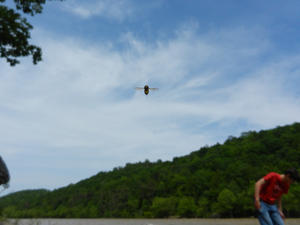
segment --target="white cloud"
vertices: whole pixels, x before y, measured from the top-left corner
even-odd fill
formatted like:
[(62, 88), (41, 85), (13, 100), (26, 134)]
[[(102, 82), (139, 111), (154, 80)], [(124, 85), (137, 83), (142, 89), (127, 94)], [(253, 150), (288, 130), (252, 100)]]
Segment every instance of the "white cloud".
[(121, 21), (131, 17), (135, 10), (135, 8), (131, 2), (130, 0), (108, 0), (86, 1), (81, 1), (73, 0), (65, 3), (63, 7), (64, 7), (64, 10), (68, 11), (85, 19), (96, 16), (100, 16), (106, 18)]
[(248, 78), (237, 83), (228, 90), (229, 96), (229, 103), (235, 110), (238, 115), (232, 113), (232, 115), (243, 117), (247, 119), (250, 123), (255, 124), (264, 128), (268, 128), (295, 122), (299, 120), (300, 107), (299, 96), (295, 95), (295, 92), (288, 89), (287, 84), (295, 82), (299, 82), (299, 77), (298, 80), (293, 79), (295, 73), (299, 73), (300, 68), (296, 62), (300, 60), (299, 56), (290, 56), (283, 61), (269, 63), (257, 69), (257, 71)]
[[(282, 85), (297, 81), (299, 56), (286, 56), (284, 61), (270, 58), (265, 64), (256, 64), (257, 59), (268, 50), (268, 44), (256, 40), (254, 32), (237, 29), (231, 32), (219, 32), (217, 38), (207, 35), (199, 35), (195, 32), (186, 29), (178, 32), (175, 39), (146, 43), (129, 34), (123, 39), (129, 47), (125, 50), (120, 51), (107, 45), (92, 46), (82, 41), (42, 34), (41, 44), (44, 54), (44, 61), (37, 66), (32, 66), (29, 61), (12, 68), (1, 62), (0, 74), (0, 129), (2, 153), (12, 169), (13, 178), (12, 185), (16, 188), (42, 186), (52, 188), (74, 182), (92, 175), (97, 172), (141, 160), (171, 159), (175, 156), (184, 155), (207, 144), (212, 144), (232, 134), (225, 129), (221, 136), (215, 135), (225, 122), (230, 124), (243, 119), (257, 129), (274, 127), (280, 124), (291, 123), (299, 119), (300, 112), (299, 97), (291, 90)], [(135, 92), (134, 87), (146, 84), (158, 86), (160, 91), (152, 92), (146, 97), (142, 92)], [(61, 171), (59, 181), (55, 182), (56, 171), (51, 172), (49, 161), (57, 160), (56, 168)], [(26, 182), (21, 177), (32, 172), (36, 175)], [(247, 40), (251, 43), (256, 43), (255, 47), (249, 48)], [(46, 172), (47, 177), (41, 175)]]

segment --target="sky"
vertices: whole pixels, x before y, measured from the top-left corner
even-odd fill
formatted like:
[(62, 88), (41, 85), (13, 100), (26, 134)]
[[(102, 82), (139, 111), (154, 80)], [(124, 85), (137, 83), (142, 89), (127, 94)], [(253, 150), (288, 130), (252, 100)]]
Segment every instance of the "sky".
[[(203, 147), (223, 143), (230, 136), (239, 137), (242, 132), (271, 129), (300, 121), (300, 13), (300, 0), (152, 0), (66, 0), (47, 2), (42, 14), (26, 17), (33, 26), (30, 43), (40, 46), (43, 52), (43, 61), (34, 66), (30, 57), (20, 59), (21, 63), (12, 68), (4, 59), (0, 59), (0, 154), (9, 168), (11, 179), (9, 188), (0, 194), (3, 195), (22, 190), (44, 188), (52, 190), (76, 183), (103, 171), (109, 171), (117, 167), (123, 167), (128, 163), (163, 160), (170, 161), (175, 157), (187, 155)], [(158, 89), (146, 95), (135, 87), (142, 87), (147, 84)]]

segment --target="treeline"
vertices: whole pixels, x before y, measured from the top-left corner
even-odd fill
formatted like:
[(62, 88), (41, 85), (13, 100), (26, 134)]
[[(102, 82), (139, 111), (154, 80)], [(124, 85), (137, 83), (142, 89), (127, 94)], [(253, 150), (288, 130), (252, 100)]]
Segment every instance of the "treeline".
[[(286, 169), (292, 167), (298, 168), (300, 164), (300, 122), (295, 124), (264, 131), (251, 131), (242, 133), (240, 137), (229, 137), (224, 144), (217, 144), (213, 146), (207, 146), (186, 156), (175, 158), (171, 161), (143, 162), (128, 164), (124, 167), (116, 168), (109, 172), (101, 172), (90, 178), (53, 191), (41, 190), (33, 190), (17, 192), (0, 198), (0, 211), (4, 216), (14, 218), (34, 218), (38, 217), (65, 218), (132, 218), (197, 217), (250, 217), (255, 215), (253, 203), (254, 182), (270, 171), (282, 173)], [(283, 199), (283, 206), (287, 216), (292, 217), (300, 217), (300, 184), (293, 184), (289, 193)]]

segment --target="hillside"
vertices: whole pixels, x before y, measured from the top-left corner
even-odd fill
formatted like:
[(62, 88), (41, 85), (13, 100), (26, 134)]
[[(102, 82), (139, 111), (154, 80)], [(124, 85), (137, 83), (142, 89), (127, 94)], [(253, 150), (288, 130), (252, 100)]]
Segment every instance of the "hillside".
[[(225, 143), (204, 147), (186, 156), (175, 158), (171, 161), (143, 162), (132, 164), (128, 164), (124, 167), (116, 168), (109, 172), (101, 172), (94, 176), (74, 184), (51, 191), (43, 190), (31, 190), (14, 193), (0, 198), (0, 210), (6, 217), (59, 217), (63, 218), (76, 217), (113, 217), (117, 218), (122, 217), (168, 217), (172, 216), (181, 217), (249, 217), (255, 214), (253, 204), (253, 191), (255, 181), (270, 171), (281, 172), (290, 167), (298, 168), (300, 164), (300, 122), (294, 124), (263, 131), (251, 131), (242, 133), (240, 137), (229, 137)], [(289, 194), (283, 198), (283, 206), (288, 216), (300, 217), (300, 184), (293, 184)]]

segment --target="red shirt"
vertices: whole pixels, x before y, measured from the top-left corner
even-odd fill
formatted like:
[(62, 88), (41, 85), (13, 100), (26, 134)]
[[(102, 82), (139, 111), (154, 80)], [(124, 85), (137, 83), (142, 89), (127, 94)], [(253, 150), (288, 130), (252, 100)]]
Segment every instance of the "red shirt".
[(274, 204), (277, 199), (281, 197), (282, 194), (284, 194), (288, 193), (289, 187), (290, 185), (287, 183), (282, 181), (280, 176), (281, 175), (273, 172), (271, 172), (264, 177), (264, 180), (267, 182), (261, 187), (260, 194), (260, 198), (265, 202), (269, 204)]

